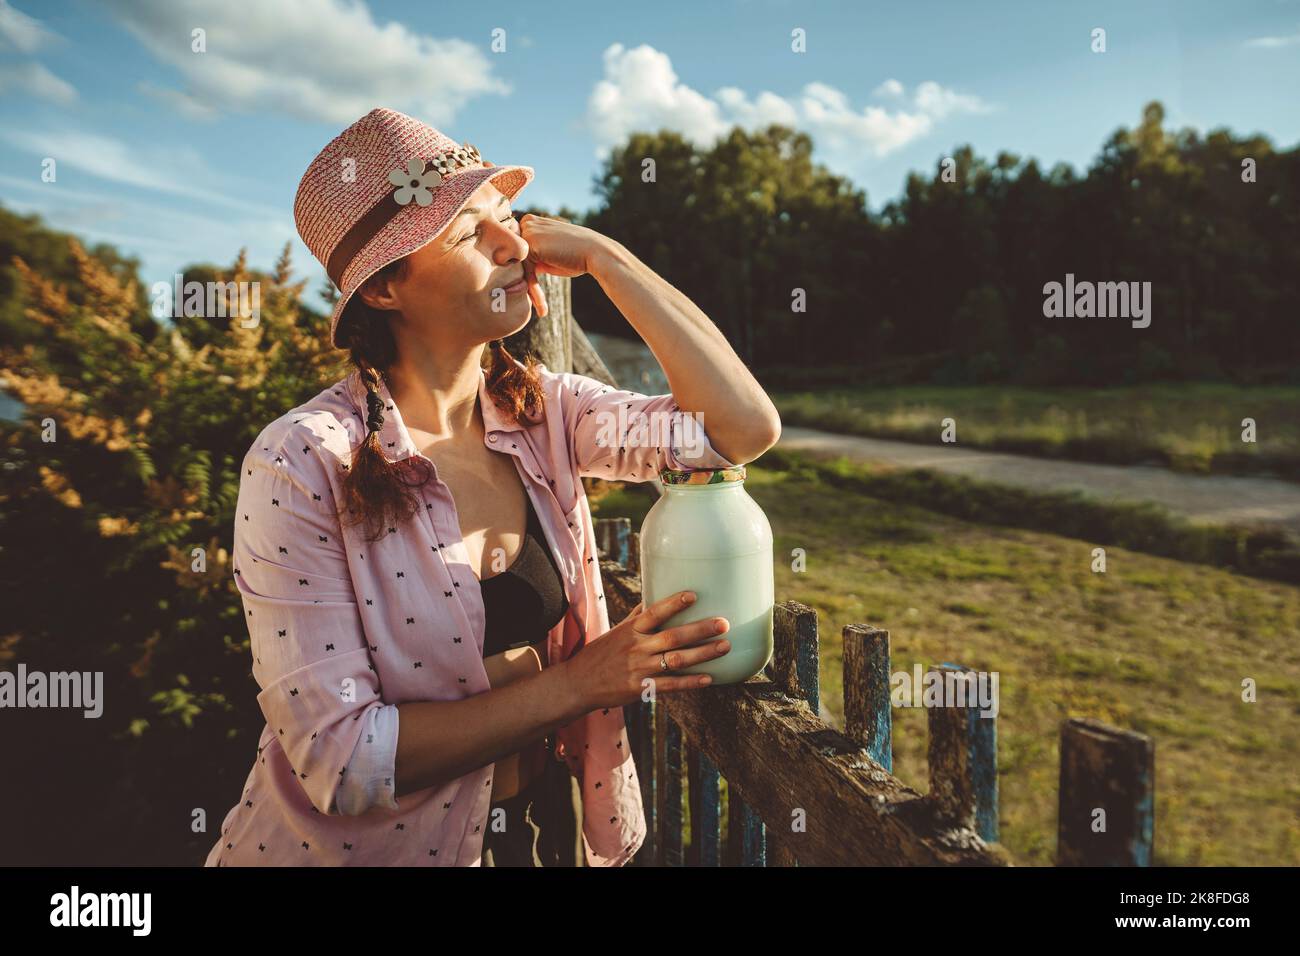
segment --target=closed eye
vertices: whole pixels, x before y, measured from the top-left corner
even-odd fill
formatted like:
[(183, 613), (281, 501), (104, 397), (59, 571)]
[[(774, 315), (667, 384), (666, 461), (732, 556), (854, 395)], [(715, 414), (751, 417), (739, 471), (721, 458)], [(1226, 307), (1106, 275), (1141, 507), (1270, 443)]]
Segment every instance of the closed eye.
[[(458, 240), (458, 242), (463, 242), (478, 235), (478, 231), (476, 230)], [(516, 221), (512, 215), (497, 221), (504, 223)]]

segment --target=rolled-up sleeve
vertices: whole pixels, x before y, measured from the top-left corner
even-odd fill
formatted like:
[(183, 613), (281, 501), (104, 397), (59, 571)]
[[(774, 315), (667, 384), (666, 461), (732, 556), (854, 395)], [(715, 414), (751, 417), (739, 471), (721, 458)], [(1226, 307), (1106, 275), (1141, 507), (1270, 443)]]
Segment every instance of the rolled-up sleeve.
[(588, 376), (572, 373), (552, 373), (562, 382), (562, 408), (567, 431), (571, 436), (575, 465), (580, 476), (632, 482), (653, 480), (662, 469), (711, 469), (735, 467), (736, 463), (723, 456), (712, 446), (700, 415), (682, 410), (671, 393), (652, 396), (613, 387)]
[(332, 460), (307, 425), (272, 426), (251, 447), (242, 465), (233, 546), (234, 576), (242, 598), (254, 661), (253, 674), (261, 690), (256, 701), (311, 803), (322, 813), (338, 813), (336, 798), (367, 722), (367, 714), (384, 706), (362, 625), (344, 551), (328, 469)]
[(376, 806), (395, 810), (400, 808), (395, 796), (395, 761), (399, 724), (399, 708), (395, 705), (387, 704), (381, 707), (368, 709), (363, 720), (365, 724), (349, 763), (336, 797), (336, 805), (340, 813), (348, 815), (359, 815)]

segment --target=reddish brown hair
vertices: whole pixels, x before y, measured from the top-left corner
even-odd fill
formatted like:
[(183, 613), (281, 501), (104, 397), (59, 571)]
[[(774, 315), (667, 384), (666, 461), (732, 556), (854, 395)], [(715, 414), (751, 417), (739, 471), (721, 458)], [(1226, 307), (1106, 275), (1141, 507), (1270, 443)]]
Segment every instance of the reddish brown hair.
[[(352, 462), (343, 479), (344, 499), (339, 518), (346, 525), (367, 521), (366, 541), (378, 540), (390, 526), (409, 519), (421, 505), (415, 493), (432, 479), (432, 472), (425, 458), (415, 455), (396, 463), (385, 458), (379, 438), (384, 412), (379, 396), (379, 383), (397, 359), (396, 343), (388, 321), (390, 312), (367, 305), (358, 293), (346, 307), (341, 338), (367, 392), (369, 414), (366, 437), (353, 453)], [(531, 354), (525, 356), (525, 368), (521, 368), (506, 349), (503, 340), (496, 339), (485, 352), (486, 386), (499, 410), (518, 425), (530, 409), (543, 409), (544, 401), (537, 359)], [(379, 269), (374, 278), (401, 279), (408, 265), (405, 257)]]

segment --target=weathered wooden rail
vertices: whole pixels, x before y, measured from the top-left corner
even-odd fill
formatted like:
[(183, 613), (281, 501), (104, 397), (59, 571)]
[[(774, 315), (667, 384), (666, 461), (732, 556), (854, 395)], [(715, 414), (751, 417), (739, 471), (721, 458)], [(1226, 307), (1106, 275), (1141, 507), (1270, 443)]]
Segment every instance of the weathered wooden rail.
[[(929, 792), (921, 795), (892, 775), (889, 633), (863, 624), (844, 627), (844, 732), (819, 718), (819, 635), (816, 611), (795, 602), (781, 602), (774, 611), (774, 657), (763, 673), (740, 685), (710, 687), (624, 707), (626, 723), (642, 786), (649, 834), (632, 865), (800, 865), (1010, 865), (1013, 861), (998, 842), (996, 717), (982, 716), (973, 694), (966, 705), (927, 708)], [(1062, 725), (1057, 865), (1149, 865), (1153, 835), (1153, 747), (1150, 738), (1090, 720), (1070, 719)], [(620, 621), (641, 601), (638, 542), (627, 518), (596, 520), (602, 575), (611, 623)], [(930, 669), (958, 682), (975, 676), (968, 668), (946, 663)], [(684, 849), (683, 782), (689, 795), (689, 853)], [(723, 845), (720, 783), (727, 789), (727, 842)]]

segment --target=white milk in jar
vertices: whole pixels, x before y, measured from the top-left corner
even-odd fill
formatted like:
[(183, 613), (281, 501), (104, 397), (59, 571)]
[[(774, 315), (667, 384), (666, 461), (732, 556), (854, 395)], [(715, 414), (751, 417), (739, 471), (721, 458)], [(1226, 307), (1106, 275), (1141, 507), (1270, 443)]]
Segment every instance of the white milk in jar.
[(679, 470), (665, 469), (660, 472), (664, 493), (647, 514), (639, 533), (640, 556), (644, 606), (648, 606), (679, 591), (694, 591), (698, 598), (660, 626), (660, 630), (718, 615), (728, 621), (730, 629), (705, 640), (728, 639), (732, 648), (724, 655), (667, 674), (710, 674), (715, 685), (741, 682), (760, 673), (773, 655), (773, 535), (766, 515), (744, 489), (745, 466), (723, 469)]

